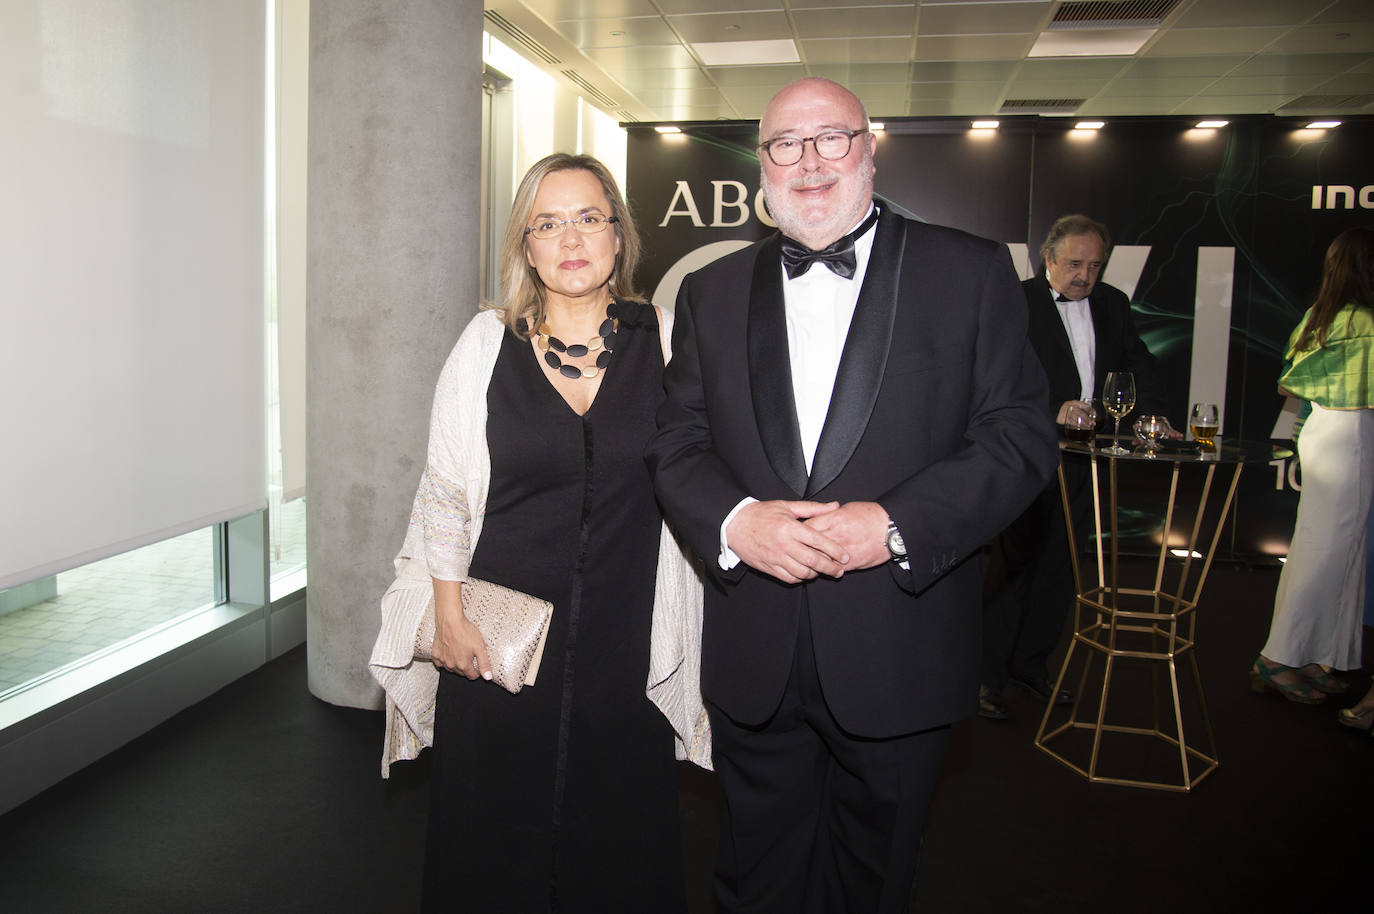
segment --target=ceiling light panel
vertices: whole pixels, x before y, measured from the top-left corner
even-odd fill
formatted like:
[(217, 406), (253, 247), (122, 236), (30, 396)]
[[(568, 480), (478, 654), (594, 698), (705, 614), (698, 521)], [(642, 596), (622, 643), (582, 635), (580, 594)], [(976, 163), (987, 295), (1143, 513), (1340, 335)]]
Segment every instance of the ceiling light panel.
[(800, 58), (795, 43), (790, 39), (774, 40), (705, 42), (693, 44), (692, 49), (706, 67), (781, 64), (799, 62)]
[(1039, 35), (1029, 53), (1029, 57), (1128, 56), (1135, 54), (1155, 33), (1154, 29), (1045, 31)]

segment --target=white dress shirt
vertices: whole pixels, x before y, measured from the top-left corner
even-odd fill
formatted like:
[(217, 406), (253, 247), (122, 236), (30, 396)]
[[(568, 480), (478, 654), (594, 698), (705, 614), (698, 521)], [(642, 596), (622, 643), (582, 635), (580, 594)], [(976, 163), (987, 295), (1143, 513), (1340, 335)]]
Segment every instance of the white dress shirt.
[[(871, 252), (877, 223), (855, 241), (856, 271), (851, 280), (839, 277), (823, 264), (814, 264), (802, 275), (790, 280), (781, 264), (788, 348), (795, 405), (805, 463), (809, 474), (824, 425), (841, 357)], [(719, 565), (727, 571), (740, 561), (726, 543), (726, 528), (740, 510), (757, 499), (747, 496), (726, 516), (721, 526)], [(846, 233), (854, 230), (864, 219), (859, 219)]]
[(1057, 301), (1059, 293), (1051, 287), (1051, 297), (1055, 299), (1060, 318), (1063, 322), (1071, 347), (1080, 379), (1080, 399), (1089, 400), (1094, 397), (1095, 359), (1095, 333), (1088, 299)]

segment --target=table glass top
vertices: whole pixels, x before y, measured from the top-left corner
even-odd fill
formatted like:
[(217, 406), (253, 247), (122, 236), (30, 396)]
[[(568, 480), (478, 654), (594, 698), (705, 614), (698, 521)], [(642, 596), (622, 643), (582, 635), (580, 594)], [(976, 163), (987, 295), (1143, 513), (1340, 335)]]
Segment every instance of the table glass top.
[(1120, 456), (1106, 453), (1104, 449), (1113, 443), (1112, 435), (1098, 435), (1092, 443), (1060, 440), (1060, 448), (1063, 453), (1094, 454), (1112, 459), (1231, 464), (1253, 462), (1267, 462), (1293, 456), (1293, 449), (1283, 442), (1218, 438), (1218, 448), (1203, 455), (1196, 441), (1166, 440), (1148, 448), (1133, 437), (1122, 436), (1120, 440), (1123, 447), (1131, 449), (1129, 454)]

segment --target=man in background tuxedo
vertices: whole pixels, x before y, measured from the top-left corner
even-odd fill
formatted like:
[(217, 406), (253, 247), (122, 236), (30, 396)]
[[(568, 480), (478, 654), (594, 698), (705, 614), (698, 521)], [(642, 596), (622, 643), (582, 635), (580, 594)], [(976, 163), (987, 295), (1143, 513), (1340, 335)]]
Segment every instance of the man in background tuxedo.
[[(1085, 215), (1060, 216), (1053, 224), (1040, 250), (1045, 271), (1022, 283), (1029, 317), (1030, 340), (1049, 380), (1049, 394), (1042, 407), (1061, 424), (1073, 413), (1093, 410), (1090, 400), (1099, 395), (1109, 371), (1126, 370), (1135, 373), (1137, 414), (1164, 413), (1164, 404), (1155, 360), (1135, 329), (1128, 297), (1119, 289), (1098, 281), (1111, 245), (1107, 228)], [(993, 720), (1009, 718), (1004, 690), (1009, 682), (1043, 703), (1049, 701), (1054, 690), (1047, 659), (1059, 640), (1075, 594), (1059, 486), (1053, 481), (995, 542), (988, 596), (984, 605), (984, 656), (979, 715)], [(1064, 464), (1078, 531), (1083, 529), (1091, 507), (1086, 496), (1086, 461), (1070, 460)], [(1073, 696), (1063, 689), (1053, 695), (1056, 703), (1070, 704)]]
[(810, 77), (787, 86), (772, 99), (761, 120), (758, 153), (765, 199), (782, 232), (686, 276), (679, 293), (664, 403), (647, 454), (664, 512), (704, 559), (710, 573), (703, 607), (702, 690), (711, 717), (715, 768), (726, 799), (715, 894), (721, 912), (906, 912), (923, 822), (951, 722), (973, 712), (979, 673), (979, 548), (1018, 513), (1044, 485), (1055, 463), (1055, 446), (1044, 375), (1027, 341), (1025, 308), (1005, 246), (947, 228), (916, 223), (872, 204), (875, 141), (859, 99), (837, 83)]

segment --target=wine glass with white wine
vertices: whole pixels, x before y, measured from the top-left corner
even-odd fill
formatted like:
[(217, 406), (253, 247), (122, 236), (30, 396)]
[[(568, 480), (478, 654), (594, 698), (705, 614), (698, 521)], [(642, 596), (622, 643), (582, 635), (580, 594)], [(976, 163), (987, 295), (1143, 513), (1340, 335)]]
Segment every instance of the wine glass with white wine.
[(1132, 453), (1119, 444), (1119, 428), (1121, 419), (1132, 411), (1135, 404), (1136, 392), (1133, 374), (1128, 371), (1113, 371), (1108, 373), (1104, 386), (1101, 403), (1103, 407), (1115, 420), (1115, 425), (1112, 445), (1104, 449), (1104, 453), (1120, 456)]

